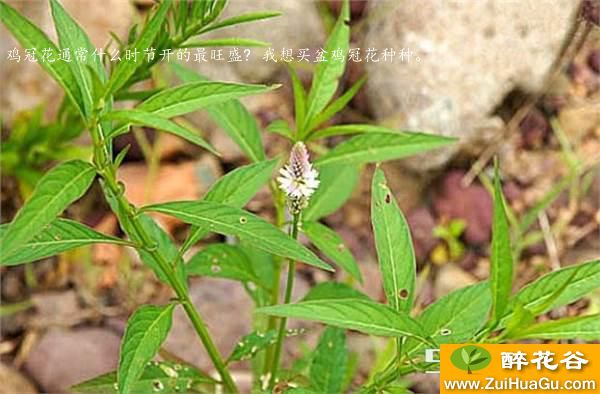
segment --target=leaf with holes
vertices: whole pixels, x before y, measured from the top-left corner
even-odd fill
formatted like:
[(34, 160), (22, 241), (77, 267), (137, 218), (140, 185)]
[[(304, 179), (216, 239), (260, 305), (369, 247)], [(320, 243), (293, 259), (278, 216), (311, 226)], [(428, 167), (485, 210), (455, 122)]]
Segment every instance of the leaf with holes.
[[(240, 208), (244, 206), (255, 196), (259, 189), (267, 183), (271, 177), (277, 163), (277, 159), (264, 161), (236, 168), (235, 170), (229, 172), (215, 182), (204, 196), (202, 200), (219, 202), (233, 207)], [(181, 249), (184, 252), (210, 232), (207, 225), (203, 226), (192, 226), (189, 235), (184, 242)]]
[[(140, 378), (131, 386), (131, 393), (147, 393), (158, 392), (168, 394), (191, 390), (195, 392), (201, 387), (212, 386), (216, 383), (215, 380), (202, 372), (186, 364), (182, 364), (169, 361), (163, 361), (159, 362), (153, 361), (146, 364)], [(87, 394), (104, 394), (117, 391), (118, 387), (117, 378), (117, 371), (113, 371), (83, 382), (71, 387), (68, 392)]]
[[(65, 219), (54, 219), (45, 229), (15, 251), (11, 256), (0, 255), (0, 265), (4, 265), (8, 266), (22, 264), (53, 256), (74, 249), (88, 245), (102, 243), (107, 243), (123, 245), (131, 245), (129, 242), (110, 236), (100, 233), (84, 225), (77, 222)], [(0, 243), (9, 226), (9, 224), (0, 225)]]
[(377, 167), (373, 176), (371, 195), (371, 216), (379, 265), (382, 275), (384, 291), (389, 304), (396, 310), (408, 313), (412, 307), (414, 297), (416, 277), (416, 262), (409, 228), (392, 192), (388, 186), (383, 171)]
[(176, 217), (186, 223), (198, 226), (208, 226), (209, 230), (215, 232), (226, 235), (236, 236), (243, 240), (254, 243), (254, 246), (261, 249), (279, 256), (297, 260), (325, 270), (333, 270), (330, 266), (321, 260), (310, 251), (274, 226), (257, 216), (246, 211), (219, 203), (208, 201), (181, 201), (153, 205), (145, 207), (145, 211), (159, 212)]
[(4, 234), (2, 240), (3, 260), (12, 258), (13, 254), (34, 237), (43, 231), (45, 226), (49, 224), (73, 202), (80, 198), (89, 188), (95, 176), (95, 169), (91, 164), (78, 160), (74, 160), (59, 164), (43, 176), (38, 182), (31, 196), (19, 211)]
[(276, 330), (271, 330), (264, 333), (255, 331), (244, 336), (236, 345), (230, 356), (228, 358), (228, 362), (239, 361), (252, 358), (260, 351), (275, 343), (277, 332)]
[(118, 371), (118, 389), (120, 394), (132, 393), (136, 383), (138, 382), (144, 371), (146, 365), (156, 353), (166, 338), (172, 323), (172, 313), (175, 306), (173, 303), (165, 306), (160, 306), (146, 305), (139, 308), (129, 319), (122, 341)]
[(347, 248), (339, 235), (335, 231), (320, 223), (307, 221), (302, 223), (302, 230), (314, 245), (329, 258), (345, 270), (345, 271), (362, 284), (363, 279), (358, 264), (351, 253)]
[(404, 313), (396, 311), (387, 306), (370, 301), (353, 298), (349, 299), (332, 299), (305, 301), (294, 304), (285, 304), (259, 308), (256, 312), (275, 316), (316, 321), (333, 326), (361, 332), (377, 336), (388, 336), (393, 337), (406, 336), (423, 339), (424, 335), (422, 327), (413, 319)]

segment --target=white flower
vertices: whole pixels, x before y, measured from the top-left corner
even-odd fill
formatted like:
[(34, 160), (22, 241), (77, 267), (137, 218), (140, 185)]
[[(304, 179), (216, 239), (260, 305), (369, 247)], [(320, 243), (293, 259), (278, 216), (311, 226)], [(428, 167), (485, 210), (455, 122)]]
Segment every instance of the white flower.
[(305, 145), (300, 141), (293, 146), (290, 156), (289, 163), (280, 169), (280, 175), (277, 179), (280, 188), (285, 192), (294, 211), (298, 211), (304, 208), (307, 204), (310, 197), (319, 185), (318, 173), (312, 166), (309, 160), (309, 155)]

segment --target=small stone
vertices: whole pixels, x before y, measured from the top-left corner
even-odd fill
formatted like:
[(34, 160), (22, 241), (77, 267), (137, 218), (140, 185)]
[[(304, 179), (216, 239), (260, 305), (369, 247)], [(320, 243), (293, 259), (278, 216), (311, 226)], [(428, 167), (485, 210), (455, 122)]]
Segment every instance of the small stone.
[(25, 362), (25, 369), (40, 386), (44, 392), (64, 392), (68, 387), (107, 372), (114, 370), (117, 366), (119, 354), (120, 340), (119, 336), (106, 329), (100, 328), (87, 328), (72, 330), (60, 328), (52, 328), (42, 336), (32, 349)]

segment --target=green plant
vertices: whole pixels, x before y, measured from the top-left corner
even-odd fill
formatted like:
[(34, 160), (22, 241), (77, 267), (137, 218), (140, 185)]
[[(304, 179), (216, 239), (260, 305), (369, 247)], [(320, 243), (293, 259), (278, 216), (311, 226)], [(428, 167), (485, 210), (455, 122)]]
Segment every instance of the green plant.
[[(416, 291), (414, 254), (409, 229), (380, 168), (376, 168), (372, 186), (372, 219), (387, 305), (375, 302), (348, 284), (328, 282), (313, 287), (299, 303), (290, 303), (297, 261), (325, 270), (334, 269), (295, 239), (302, 231), (317, 250), (347, 273), (350, 282), (363, 280), (357, 263), (338, 235), (319, 220), (338, 209), (348, 199), (365, 164), (401, 158), (449, 144), (450, 138), (359, 124), (329, 126), (325, 123), (347, 105), (364, 80), (334, 99), (345, 64), (331, 60), (317, 65), (309, 92), (305, 91), (294, 69), (290, 67), (295, 106), (295, 126), (279, 121), (268, 128), (292, 142), (291, 156), (278, 181), (272, 177), (281, 160), (267, 159), (257, 122), (236, 98), (267, 91), (274, 87), (214, 82), (180, 66), (172, 67), (182, 85), (139, 92), (129, 88), (148, 77), (158, 62), (123, 60), (108, 70), (98, 57), (87, 61), (40, 63), (61, 86), (93, 141), (93, 161), (73, 160), (61, 163), (44, 175), (13, 221), (0, 227), (3, 266), (23, 264), (92, 243), (115, 243), (136, 249), (142, 261), (176, 294), (169, 305), (143, 305), (130, 316), (122, 344), (118, 370), (73, 387), (78, 392), (213, 392), (218, 385), (226, 392), (238, 392), (229, 364), (251, 358), (256, 372), (255, 391), (338, 392), (348, 389), (357, 360), (346, 348), (345, 329), (395, 339), (393, 356), (385, 367), (374, 371), (373, 378), (361, 388), (361, 392), (382, 392), (398, 387), (396, 379), (413, 371), (427, 368), (420, 350), (446, 342), (493, 341), (525, 337), (552, 338), (576, 334), (583, 339), (597, 338), (600, 328), (585, 317), (535, 324), (534, 317), (555, 307), (574, 301), (599, 285), (600, 265), (598, 261), (564, 269), (545, 276), (511, 297), (512, 263), (504, 204), (496, 175), (494, 233), (491, 280), (461, 289), (437, 301), (417, 316), (411, 316)], [(112, 139), (130, 130), (130, 125), (142, 125), (173, 133), (214, 153), (208, 142), (173, 118), (204, 108), (252, 161), (220, 178), (200, 201), (179, 201), (136, 207), (125, 198), (123, 185), (115, 177), (125, 151), (113, 156)], [(208, 44), (189, 41), (192, 37), (219, 28), (274, 16), (270, 13), (249, 14), (224, 20), (218, 19), (226, 1), (214, 0), (175, 3), (165, 0), (155, 7), (142, 28), (134, 27), (122, 49), (177, 48)], [(199, 312), (190, 300), (186, 279), (196, 274), (240, 281), (258, 308), (253, 331), (244, 336), (227, 359), (219, 353)], [(50, 1), (60, 46), (56, 47), (40, 30), (5, 3), (0, 3), (0, 19), (25, 48), (92, 48), (88, 36), (55, 0)], [(219, 377), (215, 379), (187, 364), (152, 361), (170, 330), (173, 309), (183, 307), (215, 367)], [(110, 237), (71, 220), (59, 218), (65, 208), (82, 196), (97, 179), (128, 240)], [(324, 331), (317, 347), (286, 370), (281, 365), (281, 351), (284, 338), (295, 333), (287, 330), (286, 318), (316, 320), (332, 326)], [(274, 225), (242, 209), (264, 184), (269, 183), (276, 212)], [(147, 213), (162, 212), (191, 225), (187, 239), (178, 247)], [(349, 49), (349, 8), (347, 0), (324, 48), (330, 53), (335, 49)], [(232, 236), (235, 242), (210, 244), (185, 262), (184, 253), (211, 232)], [(132, 110), (113, 110), (113, 103), (124, 98), (141, 100)], [(322, 141), (334, 135), (354, 135), (329, 150)], [(323, 154), (310, 163), (306, 144)], [(288, 273), (285, 290), (280, 288), (280, 277), (286, 267)], [(246, 46), (250, 41), (237, 39), (219, 42)], [(280, 290), (286, 295), (280, 304)]]

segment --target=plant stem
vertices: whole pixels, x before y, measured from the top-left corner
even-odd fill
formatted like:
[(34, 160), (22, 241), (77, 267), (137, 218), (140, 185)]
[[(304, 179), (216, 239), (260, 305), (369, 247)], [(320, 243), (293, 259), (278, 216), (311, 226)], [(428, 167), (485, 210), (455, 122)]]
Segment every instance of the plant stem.
[[(237, 388), (228, 370), (224, 361), (212, 339), (202, 318), (193, 304), (185, 287), (175, 273), (174, 269), (158, 248), (155, 241), (149, 235), (138, 218), (136, 210), (130, 202), (124, 197), (124, 191), (117, 181), (115, 171), (110, 162), (110, 158), (106, 156), (106, 150), (99, 144), (95, 144), (94, 153), (94, 163), (103, 165), (98, 167), (98, 172), (103, 179), (107, 188), (115, 198), (120, 210), (127, 214), (121, 215), (118, 219), (127, 222), (125, 227), (133, 229), (142, 249), (152, 256), (166, 276), (168, 281), (178, 298), (221, 378), (221, 382), (228, 393), (238, 393)], [(95, 141), (103, 141), (96, 133), (92, 132)]]
[[(278, 369), (286, 328), (287, 322), (287, 318), (281, 318), (279, 328), (274, 354), (271, 366), (270, 377), (270, 387), (272, 387), (275, 380)], [(296, 269), (296, 262), (291, 260), (289, 262), (286, 286), (286, 290), (284, 298), (284, 303), (286, 304), (290, 303), (293, 289)], [(300, 214), (294, 214), (291, 230), (291, 237), (296, 240), (298, 236), (298, 229)]]

